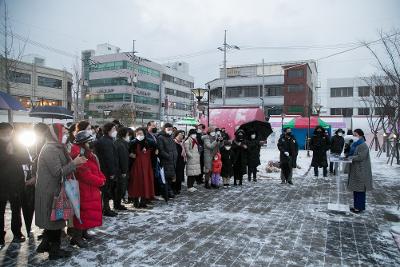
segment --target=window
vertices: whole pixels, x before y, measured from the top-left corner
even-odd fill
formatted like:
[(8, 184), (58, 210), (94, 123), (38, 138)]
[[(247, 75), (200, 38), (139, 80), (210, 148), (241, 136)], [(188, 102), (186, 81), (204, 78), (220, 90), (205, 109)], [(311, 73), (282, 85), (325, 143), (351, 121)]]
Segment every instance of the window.
[(304, 76), (304, 72), (301, 68), (300, 70), (290, 69), (292, 70), (288, 70), (288, 77), (291, 78), (300, 78)]
[(18, 72), (11, 71), (10, 74), (10, 81), (16, 83), (32, 84), (31, 83), (31, 75), (29, 74)]
[[(116, 61), (99, 63), (95, 63), (91, 64), (90, 69), (91, 72), (103, 71), (112, 70), (124, 69), (128, 69), (132, 70), (132, 63), (128, 61), (124, 60), (122, 61)], [(138, 72), (138, 73), (152, 76), (156, 77), (160, 77), (160, 72), (156, 70), (144, 66), (138, 65), (134, 65), (135, 70), (139, 71)]]
[(353, 87), (340, 87), (338, 88), (330, 88), (331, 92), (331, 97), (352, 97), (353, 95)]
[(240, 97), (244, 96), (242, 94), (242, 88), (240, 87), (227, 87), (226, 90), (226, 96), (232, 98), (236, 97)]
[(375, 115), (383, 115), (394, 114), (396, 111), (397, 110), (393, 107), (385, 107), (387, 108), (382, 107), (378, 107), (376, 108), (375, 109)]
[(111, 78), (99, 79), (90, 80), (89, 82), (89, 86), (92, 87), (110, 86), (125, 85), (130, 85), (130, 84), (127, 77), (119, 77), (115, 78)]
[(212, 89), (210, 95), (211, 93), (211, 98), (214, 99), (218, 98), (222, 98), (222, 89), (221, 87), (217, 87), (217, 88)]
[(370, 109), (368, 108), (358, 108), (358, 115), (370, 115)]
[[(366, 97), (370, 96), (371, 87), (367, 86), (361, 86), (363, 87), (358, 87), (358, 92), (360, 97)], [(359, 114), (359, 115), (363, 115), (363, 114)], [(365, 114), (365, 115), (369, 115), (367, 114)]]
[(54, 88), (59, 89), (63, 88), (62, 87), (62, 80), (51, 78), (40, 76), (38, 76), (38, 85), (41, 86)]
[[(283, 87), (281, 86), (265, 86), (264, 89), (264, 96), (283, 96)], [(261, 85), (261, 89), (262, 91), (262, 87)]]
[(392, 96), (396, 95), (396, 87), (394, 86), (379, 86), (375, 87), (375, 95), (378, 96)]
[(256, 97), (260, 96), (258, 94), (257, 86), (245, 86), (243, 87), (242, 88), (242, 89), (244, 93), (244, 97)]
[(174, 95), (175, 93), (173, 89), (167, 88), (166, 87), (165, 92), (167, 95)]
[(151, 82), (138, 81), (136, 84), (136, 86), (140, 88), (145, 89), (156, 91), (159, 91), (159, 86), (158, 84), (150, 83)]
[(353, 114), (353, 108), (331, 108), (331, 115), (343, 115), (345, 117), (351, 117)]
[[(116, 94), (104, 94), (90, 95), (86, 100), (89, 102), (130, 102), (131, 100), (131, 94), (123, 93), (118, 93)], [(135, 103), (139, 103), (153, 105), (158, 105), (159, 103), (159, 99), (155, 98), (142, 96), (134, 95), (134, 101)]]
[(162, 75), (162, 80), (165, 81), (171, 82), (176, 84), (191, 88), (194, 88), (194, 83), (189, 81), (186, 81), (182, 79), (165, 74)]
[(296, 84), (294, 85), (288, 85), (288, 92), (292, 93), (293, 92), (302, 92), (304, 89), (304, 85), (300, 84)]

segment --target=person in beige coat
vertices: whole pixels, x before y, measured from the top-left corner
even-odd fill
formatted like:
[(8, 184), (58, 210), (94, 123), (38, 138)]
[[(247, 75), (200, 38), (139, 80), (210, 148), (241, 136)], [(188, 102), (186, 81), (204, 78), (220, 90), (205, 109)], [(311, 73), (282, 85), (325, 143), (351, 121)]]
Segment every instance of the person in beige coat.
[(190, 129), (188, 135), (188, 137), (185, 142), (184, 145), (186, 153), (187, 160), (186, 164), (187, 186), (189, 192), (194, 192), (198, 190), (193, 186), (196, 179), (201, 173), (200, 156), (199, 148), (198, 146), (196, 130), (194, 129)]
[(369, 191), (373, 189), (372, 182), (372, 176), (371, 163), (368, 145), (365, 143), (365, 139), (363, 131), (361, 129), (357, 129), (352, 132), (357, 140), (353, 143), (350, 149), (349, 155), (352, 161), (349, 172), (348, 179), (348, 190), (353, 191), (354, 201), (354, 207), (350, 209), (352, 212), (357, 213), (361, 212), (365, 210), (366, 196), (366, 191)]
[(66, 176), (75, 171), (76, 167), (86, 162), (86, 158), (79, 156), (72, 161), (65, 147), (66, 137), (66, 130), (62, 124), (57, 123), (50, 126), (46, 134), (46, 143), (42, 149), (39, 156), (37, 166), (37, 178), (35, 192), (35, 222), (37, 226), (45, 230), (43, 236), (41, 244), (37, 248), (38, 253), (49, 252), (49, 259), (55, 259), (69, 257), (71, 253), (60, 248), (61, 238), (61, 231), (65, 226), (65, 220), (51, 221), (50, 219), (54, 197), (58, 195), (61, 189), (62, 176)]

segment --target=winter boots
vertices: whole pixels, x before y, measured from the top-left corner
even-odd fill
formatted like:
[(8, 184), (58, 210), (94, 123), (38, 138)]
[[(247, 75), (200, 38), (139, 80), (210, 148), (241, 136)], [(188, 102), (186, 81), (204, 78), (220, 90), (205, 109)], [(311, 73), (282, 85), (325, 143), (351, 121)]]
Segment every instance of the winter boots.
[(71, 257), (71, 252), (69, 251), (64, 250), (60, 248), (60, 243), (58, 242), (50, 242), (49, 245), (49, 259), (52, 260), (56, 260), (58, 259)]
[(87, 242), (83, 239), (83, 231), (81, 230), (75, 229), (74, 228), (73, 233), (70, 243), (72, 245), (76, 245), (81, 248), (87, 248), (88, 246)]

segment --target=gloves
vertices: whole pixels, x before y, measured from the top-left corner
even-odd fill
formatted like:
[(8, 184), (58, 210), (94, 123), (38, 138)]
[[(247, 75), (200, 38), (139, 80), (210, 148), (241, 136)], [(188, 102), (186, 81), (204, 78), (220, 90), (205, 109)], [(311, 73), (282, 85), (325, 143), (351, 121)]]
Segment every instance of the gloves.
[(289, 156), (289, 152), (284, 152), (284, 154), (288, 157)]

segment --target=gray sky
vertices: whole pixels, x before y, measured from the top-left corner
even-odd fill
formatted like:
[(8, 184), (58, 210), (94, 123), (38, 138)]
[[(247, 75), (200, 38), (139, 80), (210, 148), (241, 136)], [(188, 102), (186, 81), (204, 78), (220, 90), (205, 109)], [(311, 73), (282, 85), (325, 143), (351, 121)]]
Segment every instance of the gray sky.
[[(80, 55), (81, 50), (95, 48), (96, 44), (107, 42), (120, 47), (124, 51), (131, 50), (132, 39), (136, 40), (136, 48), (140, 56), (149, 58), (160, 63), (168, 61), (182, 60), (190, 63), (190, 73), (195, 77), (195, 86), (203, 87), (204, 83), (217, 77), (219, 68), (222, 64), (223, 54), (216, 49), (222, 44), (224, 28), (228, 30), (228, 43), (244, 48), (257, 47), (270, 47), (269, 49), (244, 49), (228, 53), (228, 66), (233, 65), (260, 62), (264, 58), (266, 62), (307, 59), (316, 59), (345, 49), (360, 41), (370, 41), (378, 38), (377, 31), (381, 29), (387, 31), (400, 27), (400, 1), (394, 0), (335, 0), (326, 1), (316, 0), (267, 0), (144, 0), (140, 1), (128, 0), (70, 0), (66, 1), (46, 0), (7, 0), (11, 26), (15, 32), (36, 41), (72, 54)], [(367, 50), (363, 48), (318, 62), (320, 84), (325, 87), (327, 78), (360, 76), (373, 72), (375, 64)], [(71, 69), (74, 59), (28, 44), (24, 54), (37, 54), (45, 57), (47, 65), (51, 67)], [(293, 49), (294, 46), (312, 47), (307, 49)], [(1, 0), (1, 20), (5, 1)], [(286, 49), (270, 49), (272, 47), (286, 47)], [(173, 57), (188, 54), (192, 56)], [(201, 52), (199, 56), (193, 56), (197, 52)]]

